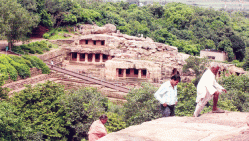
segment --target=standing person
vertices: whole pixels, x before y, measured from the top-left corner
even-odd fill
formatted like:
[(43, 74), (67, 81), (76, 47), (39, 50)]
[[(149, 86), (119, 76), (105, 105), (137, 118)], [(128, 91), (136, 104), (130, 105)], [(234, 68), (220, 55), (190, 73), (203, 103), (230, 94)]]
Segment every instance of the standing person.
[(51, 62), (51, 68), (53, 68), (54, 63), (52, 59)]
[(107, 133), (106, 129), (104, 125), (107, 121), (108, 120), (107, 116), (103, 114), (103, 116), (102, 114), (99, 118), (99, 120), (93, 122), (88, 133), (88, 137), (89, 141), (96, 141), (102, 137), (106, 135), (107, 135)]
[[(176, 115), (175, 114), (174, 109), (175, 111), (175, 104), (176, 106), (178, 101), (177, 96), (177, 85), (181, 80), (180, 75), (176, 74), (171, 77), (171, 80), (167, 81), (168, 82), (163, 83), (154, 95), (156, 99), (160, 102), (160, 106), (162, 114), (163, 117), (172, 116)], [(168, 112), (170, 109), (170, 113)]]
[(221, 109), (217, 108), (217, 106), (218, 98), (222, 91), (226, 93), (227, 91), (221, 86), (216, 82), (215, 77), (220, 67), (218, 63), (212, 62), (210, 65), (210, 69), (207, 69), (202, 76), (197, 86), (197, 94), (196, 103), (197, 103), (195, 111), (193, 116), (196, 117), (197, 117), (207, 103), (207, 102), (213, 98), (213, 107), (212, 112), (215, 113), (224, 113), (225, 111)]

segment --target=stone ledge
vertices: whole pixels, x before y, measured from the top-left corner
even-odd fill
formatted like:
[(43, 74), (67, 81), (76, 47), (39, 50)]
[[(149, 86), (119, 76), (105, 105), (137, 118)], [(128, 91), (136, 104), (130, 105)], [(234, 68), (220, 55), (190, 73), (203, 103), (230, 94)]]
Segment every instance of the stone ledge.
[(162, 118), (147, 122), (145, 122), (140, 125), (131, 126), (127, 128), (120, 131), (111, 133), (104, 137), (98, 140), (101, 141), (132, 141), (136, 140), (143, 141), (167, 141), (165, 140), (174, 141), (220, 141), (226, 139), (230, 140), (232, 138), (240, 137), (241, 141), (245, 138), (249, 137), (249, 133), (247, 123), (247, 117), (249, 113), (235, 112), (229, 112), (227, 113), (217, 114), (209, 113), (202, 115), (198, 118), (190, 117), (172, 117)]

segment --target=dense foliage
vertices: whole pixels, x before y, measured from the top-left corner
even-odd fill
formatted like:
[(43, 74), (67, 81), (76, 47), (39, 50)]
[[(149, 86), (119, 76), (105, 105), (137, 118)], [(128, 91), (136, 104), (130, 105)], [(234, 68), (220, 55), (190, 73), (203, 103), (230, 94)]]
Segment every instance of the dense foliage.
[(12, 49), (13, 52), (21, 54), (37, 54), (35, 53), (39, 54), (43, 54), (43, 52), (48, 51), (49, 51), (52, 46), (51, 44), (46, 42), (47, 41), (42, 41), (38, 42), (33, 42), (28, 44), (24, 44), (19, 46), (14, 46)]
[(154, 98), (154, 94), (156, 90), (156, 88), (151, 84), (147, 83), (143, 83), (142, 86), (144, 88), (137, 89), (133, 89), (126, 97), (127, 103), (124, 104), (125, 121), (128, 126), (134, 125), (136, 124), (140, 124), (146, 121), (150, 121), (150, 120), (158, 118), (162, 115), (160, 113), (159, 102)]
[(20, 57), (20, 56), (11, 55), (7, 55), (1, 54), (0, 57), (0, 72), (3, 76), (6, 81), (10, 76), (10, 79), (15, 80), (13, 81), (17, 80), (17, 78), (18, 74), (21, 78), (25, 78), (30, 76), (30, 68), (37, 67), (35, 68), (42, 69), (43, 74), (44, 73), (49, 73), (50, 71), (47, 65), (41, 60), (38, 57), (34, 56), (25, 55)]
[[(7, 133), (0, 136), (7, 140), (76, 140), (87, 139), (87, 133), (92, 122), (98, 119), (100, 115), (105, 113), (108, 117), (108, 121), (105, 126), (106, 126), (108, 133), (120, 130), (128, 126), (139, 124), (161, 117), (159, 102), (153, 97), (157, 89), (158, 88), (149, 83), (143, 83), (141, 88), (132, 90), (126, 97), (127, 101), (123, 106), (115, 105), (102, 96), (95, 88), (87, 87), (82, 89), (76, 90), (65, 91), (62, 85), (51, 82), (47, 82), (43, 84), (39, 84), (34, 87), (29, 86), (24, 90), (18, 93), (16, 93), (14, 97), (4, 101), (0, 101), (0, 115), (1, 133)], [(238, 76), (230, 75), (232, 76), (219, 78), (219, 83), (225, 87), (228, 92), (220, 95), (218, 106), (219, 107), (226, 110), (233, 111), (248, 112), (249, 100), (249, 76), (247, 75)], [(193, 83), (179, 83), (177, 87), (178, 89), (178, 103), (175, 110), (176, 116), (192, 116), (195, 109), (196, 92), (196, 88)], [(211, 100), (207, 106), (203, 109), (202, 114), (211, 111), (213, 102)]]
[(196, 79), (192, 81), (195, 86), (197, 86), (198, 83), (201, 77), (201, 76), (205, 70), (207, 65), (209, 62), (210, 61), (206, 59), (208, 58), (201, 58), (193, 56), (191, 56), (185, 60), (186, 62), (185, 66), (184, 64), (183, 67), (183, 72), (185, 72), (185, 73), (190, 71), (190, 68), (193, 72), (194, 71)]
[(108, 132), (112, 132), (117, 131), (126, 127), (125, 123), (122, 115), (118, 115), (121, 111), (117, 109), (121, 107), (114, 105), (99, 93), (96, 88), (89, 87), (77, 90), (65, 91), (62, 85), (49, 81), (43, 84), (39, 84), (34, 87), (29, 86), (25, 89), (15, 95), (7, 101), (0, 101), (1, 108), (0, 109), (0, 122), (1, 126), (0, 130), (2, 139), (9, 140), (76, 140), (87, 139), (87, 133), (93, 121), (97, 120), (101, 114), (105, 113), (108, 117), (108, 122), (106, 125)]
[(32, 13), (28, 11), (28, 10), (15, 0), (0, 0), (0, 16), (1, 14), (0, 21), (0, 33), (4, 35), (7, 39), (9, 43), (9, 47), (10, 51), (12, 46), (15, 41), (25, 40), (27, 34), (31, 32), (33, 27), (34, 29), (38, 24), (40, 20), (40, 18), (36, 13)]
[[(63, 26), (74, 26), (78, 24), (95, 23), (100, 26), (109, 23), (116, 25), (119, 30), (123, 33), (135, 36), (143, 34), (144, 37), (150, 37), (159, 42), (175, 46), (177, 47), (179, 51), (194, 55), (199, 55), (201, 49), (211, 49), (225, 51), (228, 53), (228, 60), (231, 61), (235, 58), (240, 61), (243, 61), (245, 54), (245, 48), (249, 46), (248, 32), (249, 30), (249, 20), (244, 16), (245, 12), (236, 11), (231, 13), (222, 10), (217, 10), (197, 7), (179, 3), (168, 3), (164, 6), (157, 3), (139, 7), (134, 4), (130, 4), (126, 2), (98, 2), (98, 1), (89, 3), (84, 0), (31, 0), (25, 1), (17, 0), (22, 6), (15, 4), (16, 0), (11, 0), (15, 3), (12, 8), (16, 8), (14, 5), (18, 5), (18, 7), (32, 15), (32, 13), (37, 16), (26, 16), (36, 18), (38, 16), (40, 20), (33, 20), (40, 25), (52, 28), (57, 28)], [(27, 22), (31, 20), (29, 19), (21, 18), (14, 14), (17, 19), (22, 19)], [(37, 24), (25, 24), (25, 27), (32, 27)], [(4, 23), (0, 25), (1, 29), (8, 25), (8, 23)], [(43, 36), (49, 38), (53, 34), (50, 33)], [(7, 4), (7, 0), (2, 0), (2, 3)], [(12, 13), (17, 10), (13, 10), (9, 12)], [(20, 27), (20, 29), (26, 29)], [(12, 39), (18, 39), (20, 37)]]

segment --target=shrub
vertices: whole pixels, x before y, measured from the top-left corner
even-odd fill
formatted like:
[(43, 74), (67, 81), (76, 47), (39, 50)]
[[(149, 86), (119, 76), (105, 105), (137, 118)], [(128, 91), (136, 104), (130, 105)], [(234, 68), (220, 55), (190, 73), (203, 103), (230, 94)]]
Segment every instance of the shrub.
[(248, 112), (249, 110), (249, 77), (248, 75), (234, 76), (236, 75), (231, 75), (227, 77), (222, 77), (219, 82), (224, 88), (228, 91), (227, 94), (223, 94), (221, 95), (221, 99), (227, 99), (231, 101), (232, 101), (233, 105), (236, 106), (237, 110), (243, 112)]
[(138, 89), (134, 89), (130, 91), (126, 97), (127, 101), (128, 102), (124, 104), (124, 111), (125, 115), (124, 119), (127, 125), (127, 126), (140, 124), (144, 122), (148, 121), (161, 117), (160, 109), (159, 106), (159, 102), (154, 98), (154, 94), (156, 90), (156, 89), (152, 84), (146, 83), (142, 83), (142, 88)]
[(178, 83), (177, 88), (178, 95), (177, 93), (178, 101), (178, 103), (175, 110), (175, 114), (178, 116), (192, 116), (195, 110), (196, 100), (196, 94), (197, 96), (196, 88), (193, 83)]
[(29, 67), (25, 64), (26, 65), (18, 63), (13, 61), (11, 61), (11, 64), (14, 66), (18, 73), (20, 77), (24, 79), (24, 78), (29, 77), (30, 77), (31, 74), (30, 71)]
[(93, 121), (97, 120), (101, 114), (105, 111), (105, 107), (107, 106), (107, 98), (105, 98), (98, 92), (96, 88), (94, 88), (88, 87), (90, 88), (86, 88), (80, 89), (76, 91), (72, 90), (67, 94), (62, 97), (60, 101), (61, 105), (65, 108), (66, 113), (65, 118), (67, 124), (67, 128), (69, 128), (74, 133), (71, 137), (71, 139), (73, 135), (78, 140), (87, 137), (87, 133)]
[(9, 65), (6, 65), (8, 73), (9, 73), (11, 79), (15, 81), (17, 80), (18, 72), (17, 71), (12, 65), (8, 64)]
[(49, 33), (44, 33), (43, 36), (43, 38), (48, 39), (49, 39), (50, 35)]
[(32, 66), (34, 66), (39, 69), (42, 69), (42, 73), (45, 74), (46, 74), (50, 73), (50, 69), (49, 68), (42, 60), (35, 56), (22, 55), (24, 56), (21, 56), (25, 59), (29, 60), (31, 62)]
[(17, 94), (17, 92), (14, 96), (10, 101), (16, 108), (18, 112), (17, 115), (24, 118), (25, 125), (29, 126), (33, 129), (30, 130), (32, 134), (30, 134), (29, 138), (35, 138), (37, 132), (41, 132), (44, 139), (51, 140), (60, 140), (64, 138), (68, 133), (65, 127), (65, 121), (64, 119), (65, 113), (60, 104), (58, 100), (61, 95), (64, 95), (64, 89), (62, 85), (58, 84), (49, 81), (43, 84), (39, 84), (32, 88), (31, 88), (30, 84), (28, 87)]
[(108, 114), (106, 114), (108, 118), (108, 120), (106, 124), (105, 125), (106, 128), (108, 133), (115, 132), (125, 128), (126, 126), (126, 124), (123, 120), (123, 116), (116, 113), (108, 112), (106, 113)]
[(25, 119), (23, 119), (23, 117), (19, 115), (17, 111), (18, 111), (15, 107), (15, 106), (10, 103), (9, 103), (6, 101), (1, 101), (0, 104), (0, 132), (1, 140), (25, 140), (28, 133), (28, 131), (30, 128), (24, 124)]

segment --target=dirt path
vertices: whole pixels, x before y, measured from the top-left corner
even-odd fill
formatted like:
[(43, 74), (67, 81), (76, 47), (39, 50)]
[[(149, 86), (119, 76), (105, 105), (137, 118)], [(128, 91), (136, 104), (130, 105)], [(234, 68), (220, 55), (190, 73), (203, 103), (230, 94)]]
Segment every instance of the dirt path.
[[(0, 50), (6, 49), (5, 48), (7, 45), (8, 47), (8, 41), (6, 40), (0, 40)], [(29, 42), (34, 42), (39, 41), (46, 40), (48, 39), (40, 38), (33, 38), (35, 39), (30, 39)], [(19, 45), (17, 46), (22, 45), (22, 41), (21, 41), (14, 43), (14, 45)]]

